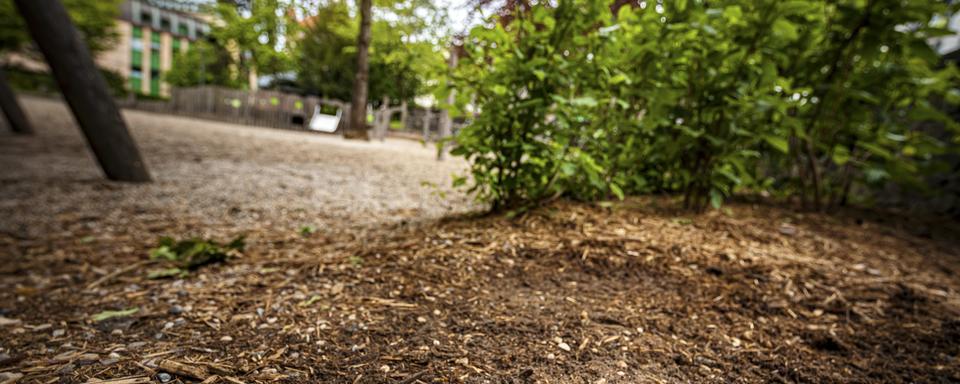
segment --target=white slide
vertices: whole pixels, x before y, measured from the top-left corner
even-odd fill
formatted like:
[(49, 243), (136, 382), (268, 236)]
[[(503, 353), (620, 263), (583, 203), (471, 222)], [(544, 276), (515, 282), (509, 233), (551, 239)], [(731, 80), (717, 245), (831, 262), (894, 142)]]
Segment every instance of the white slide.
[(316, 106), (308, 127), (311, 130), (329, 133), (335, 132), (340, 122), (342, 111), (338, 109), (335, 116), (321, 113), (320, 106)]

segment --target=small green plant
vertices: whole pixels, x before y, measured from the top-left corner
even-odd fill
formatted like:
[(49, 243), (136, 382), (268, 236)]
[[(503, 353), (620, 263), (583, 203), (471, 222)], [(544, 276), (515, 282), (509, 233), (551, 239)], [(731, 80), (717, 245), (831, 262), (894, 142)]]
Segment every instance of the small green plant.
[(162, 261), (169, 266), (163, 269), (154, 270), (149, 273), (148, 278), (159, 278), (179, 276), (185, 276), (191, 271), (208, 264), (222, 262), (229, 258), (232, 254), (242, 252), (245, 246), (244, 236), (238, 236), (225, 245), (220, 244), (214, 241), (196, 238), (177, 241), (170, 237), (161, 237), (158, 246), (150, 251), (149, 256), (151, 260)]
[(300, 232), (300, 236), (307, 237), (311, 235), (317, 231), (317, 227), (310, 225), (306, 225), (302, 227), (301, 227), (299, 232)]
[(352, 266), (357, 267), (362, 266), (364, 260), (362, 257), (358, 256), (349, 256), (349, 261)]

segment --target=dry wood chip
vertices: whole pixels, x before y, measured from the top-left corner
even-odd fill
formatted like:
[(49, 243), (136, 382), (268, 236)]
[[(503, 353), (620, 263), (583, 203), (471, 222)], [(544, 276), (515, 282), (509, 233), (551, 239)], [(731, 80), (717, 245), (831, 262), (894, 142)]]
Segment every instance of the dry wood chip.
[(162, 360), (157, 364), (158, 368), (164, 371), (181, 376), (184, 376), (200, 380), (204, 380), (209, 376), (210, 376), (206, 368), (179, 362), (172, 360)]

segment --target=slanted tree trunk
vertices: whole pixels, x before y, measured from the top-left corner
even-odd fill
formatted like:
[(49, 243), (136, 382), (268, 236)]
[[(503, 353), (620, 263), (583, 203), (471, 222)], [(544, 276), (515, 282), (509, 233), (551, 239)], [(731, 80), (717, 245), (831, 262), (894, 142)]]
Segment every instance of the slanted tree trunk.
[(114, 180), (134, 182), (144, 182), (152, 180), (135, 144), (101, 74), (95, 65), (87, 48), (59, 0), (14, 0), (26, 23), (29, 32), (46, 59), (60, 89), (107, 178)]
[(344, 136), (350, 138), (369, 140), (368, 133), (366, 127), (366, 110), (368, 86), (369, 54), (369, 49), (371, 38), (371, 16), (372, 0), (360, 0), (360, 27), (358, 35), (357, 52), (357, 64), (352, 99), (352, 104), (349, 129)]
[(34, 133), (14, 93), (7, 82), (4, 71), (0, 70), (0, 108), (3, 112), (9, 125), (14, 133), (25, 135), (30, 135)]

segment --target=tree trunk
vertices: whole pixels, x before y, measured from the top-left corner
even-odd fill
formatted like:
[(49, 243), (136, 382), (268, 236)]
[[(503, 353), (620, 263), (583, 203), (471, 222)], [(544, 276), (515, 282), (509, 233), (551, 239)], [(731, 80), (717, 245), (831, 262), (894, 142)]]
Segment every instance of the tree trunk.
[(89, 52), (63, 6), (58, 0), (14, 0), (25, 21), (31, 35), (46, 59), (60, 89), (107, 178), (120, 181), (145, 182), (151, 179), (139, 152), (113, 99), (109, 93), (105, 80), (95, 65)]
[(432, 106), (428, 106), (424, 111), (422, 131), (423, 137), (424, 142), (428, 142), (430, 139), (430, 126), (432, 118)]
[(360, 0), (360, 26), (357, 44), (357, 64), (352, 99), (352, 104), (349, 129), (344, 136), (350, 138), (369, 140), (369, 138), (366, 127), (366, 110), (368, 86), (369, 54), (369, 49), (371, 38), (371, 16), (372, 0)]
[(34, 133), (14, 93), (7, 82), (4, 72), (0, 69), (0, 106), (12, 131), (17, 134), (30, 135)]
[[(443, 160), (447, 149), (445, 141), (452, 133), (452, 117), (449, 112), (455, 102), (455, 95), (456, 90), (451, 88), (448, 92), (445, 108), (441, 112), (441, 118), (439, 130), (438, 160)], [(448, 63), (451, 74), (454, 68), (456, 68), (458, 59), (456, 49), (451, 48)]]

